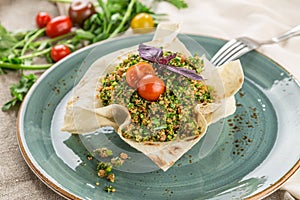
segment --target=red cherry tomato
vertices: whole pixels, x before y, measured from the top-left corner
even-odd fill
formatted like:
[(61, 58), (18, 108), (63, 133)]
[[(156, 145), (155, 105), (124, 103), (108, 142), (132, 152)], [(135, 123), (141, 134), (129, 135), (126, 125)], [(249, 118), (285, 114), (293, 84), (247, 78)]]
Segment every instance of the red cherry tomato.
[(61, 44), (59, 44), (54, 46), (53, 46), (50, 53), (52, 60), (56, 62), (63, 58), (71, 53), (71, 51), (69, 47), (65, 45)]
[(46, 12), (39, 12), (36, 16), (36, 23), (39, 28), (42, 28), (46, 26), (51, 20), (51, 19), (50, 15)]
[(55, 37), (65, 34), (69, 33), (72, 27), (72, 23), (70, 18), (67, 16), (59, 16), (54, 18), (47, 24), (46, 29), (46, 35), (52, 38)]
[(69, 8), (68, 12), (71, 19), (74, 24), (77, 25), (82, 26), (85, 20), (95, 13), (96, 13), (95, 9), (93, 5), (90, 1), (86, 0), (73, 0), (73, 1)]
[(165, 83), (159, 77), (149, 74), (151, 75), (147, 75), (140, 79), (139, 83), (138, 81), (137, 91), (140, 97), (144, 98), (145, 100), (152, 101), (156, 101), (160, 96), (160, 95), (164, 93), (165, 89)]
[(146, 75), (150, 74), (154, 75), (155, 73), (155, 72), (151, 64), (144, 62), (140, 62), (132, 66), (127, 70), (126, 75), (126, 80), (129, 86), (136, 89), (137, 88), (137, 84), (140, 79)]

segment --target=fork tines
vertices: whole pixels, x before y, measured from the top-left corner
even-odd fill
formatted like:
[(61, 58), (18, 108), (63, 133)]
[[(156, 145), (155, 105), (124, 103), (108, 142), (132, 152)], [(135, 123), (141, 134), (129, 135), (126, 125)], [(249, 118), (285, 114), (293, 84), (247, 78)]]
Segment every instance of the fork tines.
[(211, 60), (211, 61), (215, 66), (219, 66), (229, 61), (235, 60), (235, 59), (248, 52), (252, 50), (247, 44), (247, 42), (240, 40), (242, 39), (236, 38), (238, 39), (233, 39), (228, 42), (215, 54)]

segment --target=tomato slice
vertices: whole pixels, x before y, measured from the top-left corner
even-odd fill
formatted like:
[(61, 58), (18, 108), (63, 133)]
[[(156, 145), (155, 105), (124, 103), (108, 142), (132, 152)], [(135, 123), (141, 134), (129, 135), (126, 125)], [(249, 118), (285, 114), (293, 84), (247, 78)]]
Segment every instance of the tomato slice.
[(140, 97), (141, 97), (146, 100), (151, 101), (156, 101), (160, 96), (160, 95), (164, 93), (165, 89), (165, 84), (163, 80), (156, 76), (151, 74), (149, 74), (140, 79), (137, 86), (137, 91)]
[(144, 62), (140, 62), (132, 66), (127, 70), (126, 75), (126, 80), (129, 86), (135, 89), (137, 88), (137, 84), (139, 80), (145, 76), (150, 74), (154, 75), (155, 74), (155, 70), (153, 68), (151, 64)]

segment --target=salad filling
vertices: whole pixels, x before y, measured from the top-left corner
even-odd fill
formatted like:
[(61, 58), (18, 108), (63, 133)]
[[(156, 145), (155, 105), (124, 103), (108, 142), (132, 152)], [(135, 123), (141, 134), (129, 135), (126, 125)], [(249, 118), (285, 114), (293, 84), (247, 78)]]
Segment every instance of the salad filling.
[[(130, 54), (124, 60), (115, 67), (115, 70), (107, 74), (100, 80), (101, 82), (97, 96), (104, 106), (115, 104), (121, 105), (127, 108), (131, 118), (131, 122), (128, 126), (124, 127), (121, 131), (124, 138), (133, 140), (137, 142), (165, 142), (177, 139), (181, 139), (192, 136), (199, 136), (202, 132), (202, 127), (198, 127), (197, 116), (194, 108), (198, 103), (203, 105), (214, 102), (211, 94), (212, 88), (208, 87), (203, 80), (195, 80), (174, 72), (166, 68), (159, 65), (159, 63), (153, 63), (144, 59), (138, 54)], [(126, 75), (131, 67), (142, 63), (149, 63), (153, 68), (157, 77), (161, 79), (165, 85), (165, 91), (154, 101), (150, 101), (143, 98), (138, 89), (131, 86), (126, 80)], [(190, 70), (197, 74), (202, 72), (204, 65), (203, 59), (196, 55), (188, 57), (180, 53), (169, 51), (163, 51), (163, 58), (170, 58), (164, 65)], [(149, 94), (150, 91), (144, 91)]]

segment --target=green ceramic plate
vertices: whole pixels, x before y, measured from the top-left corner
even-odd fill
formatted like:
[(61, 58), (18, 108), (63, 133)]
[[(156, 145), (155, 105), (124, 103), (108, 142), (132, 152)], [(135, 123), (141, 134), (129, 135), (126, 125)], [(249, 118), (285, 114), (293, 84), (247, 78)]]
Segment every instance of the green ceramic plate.
[[(95, 169), (97, 164), (96, 160), (88, 161), (86, 157), (88, 153), (79, 136), (63, 133), (59, 130), (62, 123), (66, 101), (71, 90), (93, 62), (102, 56), (117, 50), (151, 40), (153, 35), (144, 35), (113, 40), (93, 45), (78, 51), (59, 62), (44, 74), (32, 88), (26, 97), (19, 114), (18, 123), (18, 136), (20, 149), (26, 161), (36, 175), (52, 189), (67, 198), (94, 199), (221, 199), (261, 198), (278, 189), (300, 166), (299, 158), (300, 146), (300, 125), (299, 121), (300, 113), (300, 89), (298, 84), (286, 70), (268, 58), (256, 52), (249, 53), (241, 58), (245, 76), (245, 82), (240, 92), (236, 95), (237, 103), (237, 110), (235, 114), (218, 123), (210, 126), (205, 137), (179, 160), (166, 172), (156, 169), (148, 170), (148, 172), (133, 173), (125, 170), (115, 170), (116, 182), (112, 184), (118, 192), (108, 193), (102, 190), (106, 185), (110, 185), (108, 181), (98, 178)], [(213, 38), (191, 35), (190, 37), (200, 44), (206, 49), (208, 56), (213, 54), (224, 44), (223, 40)], [(214, 147), (203, 156), (200, 150), (204, 141), (214, 134), (221, 126), (221, 133)], [(129, 146), (125, 144), (109, 129), (102, 129), (106, 139), (112, 141), (121, 148), (134, 152)], [(185, 43), (185, 37), (179, 37)], [(99, 187), (94, 183), (99, 182)]]

